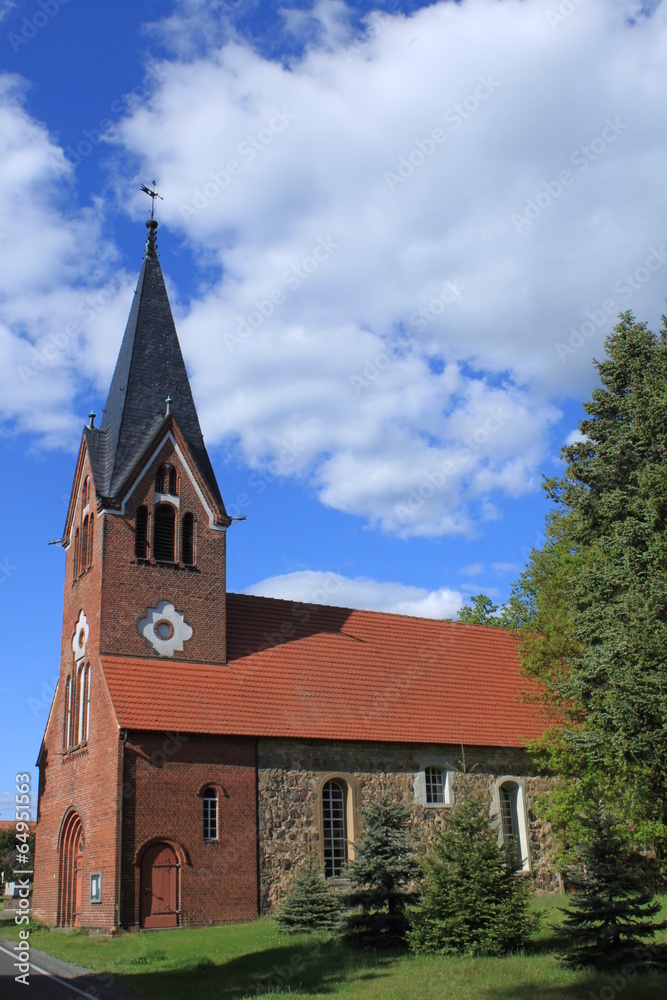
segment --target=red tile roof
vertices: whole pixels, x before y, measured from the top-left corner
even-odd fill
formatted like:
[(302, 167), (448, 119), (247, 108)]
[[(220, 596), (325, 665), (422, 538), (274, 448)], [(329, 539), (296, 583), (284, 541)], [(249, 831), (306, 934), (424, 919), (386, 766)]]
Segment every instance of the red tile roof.
[(546, 728), (535, 707), (522, 702), (518, 655), (512, 635), (500, 629), (373, 612), (304, 604), (253, 596), (228, 594), (228, 664), (202, 664), (154, 657), (138, 659), (103, 656), (103, 668), (121, 728), (271, 737), (354, 740), (505, 746), (522, 746)]

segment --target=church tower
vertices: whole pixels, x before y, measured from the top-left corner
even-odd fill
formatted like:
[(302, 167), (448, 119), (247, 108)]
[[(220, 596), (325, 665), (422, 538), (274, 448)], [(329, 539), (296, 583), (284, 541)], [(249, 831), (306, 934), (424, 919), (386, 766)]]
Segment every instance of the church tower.
[[(143, 262), (100, 427), (94, 426), (94, 413), (83, 432), (62, 542), (66, 555), (64, 605), (60, 676), (38, 761), (40, 767), (39, 848), (41, 858), (35, 878), (34, 911), (51, 925), (117, 927), (120, 919), (120, 848), (124, 798), (127, 794), (125, 743), (104, 676), (102, 657), (188, 661), (193, 664), (226, 665), (226, 530), (230, 523), (204, 442), (156, 250), (156, 221), (150, 218)], [(170, 728), (160, 725), (160, 690), (155, 691), (155, 730)]]

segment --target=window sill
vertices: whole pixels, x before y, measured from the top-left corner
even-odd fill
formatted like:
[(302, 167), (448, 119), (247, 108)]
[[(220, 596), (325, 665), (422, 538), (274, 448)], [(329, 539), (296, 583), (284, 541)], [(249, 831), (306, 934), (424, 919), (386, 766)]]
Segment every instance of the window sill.
[(85, 740), (80, 743), (73, 746), (69, 747), (64, 751), (63, 756), (64, 760), (68, 759), (72, 759), (75, 755), (79, 754), (83, 754), (83, 751), (87, 750), (87, 740)]

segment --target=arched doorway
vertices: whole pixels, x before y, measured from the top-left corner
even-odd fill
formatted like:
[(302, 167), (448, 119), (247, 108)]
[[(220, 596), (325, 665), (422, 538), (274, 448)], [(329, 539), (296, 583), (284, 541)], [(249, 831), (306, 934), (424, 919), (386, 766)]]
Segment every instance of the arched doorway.
[(65, 927), (72, 926), (77, 927), (81, 925), (82, 883), (83, 849), (83, 829), (79, 814), (73, 809), (64, 821), (61, 834), (59, 876), (59, 913), (58, 924)]
[(180, 867), (176, 854), (172, 847), (165, 843), (157, 843), (148, 847), (144, 853), (141, 863), (141, 928), (166, 928), (178, 926), (179, 875)]

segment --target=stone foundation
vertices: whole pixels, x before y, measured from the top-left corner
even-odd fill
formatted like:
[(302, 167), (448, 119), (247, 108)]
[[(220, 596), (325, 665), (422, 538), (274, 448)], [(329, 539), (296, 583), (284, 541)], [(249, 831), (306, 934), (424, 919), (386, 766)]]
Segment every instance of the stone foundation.
[[(348, 830), (352, 841), (362, 829), (360, 815), (371, 800), (385, 790), (411, 806), (411, 826), (420, 842), (418, 850), (424, 851), (449, 806), (424, 806), (415, 801), (415, 778), (425, 757), (435, 757), (457, 766), (461, 753), (460, 747), (448, 747), (383, 744), (265, 740), (258, 741), (258, 823), (261, 909), (266, 913), (275, 908), (289, 886), (293, 867), (300, 863), (308, 847), (321, 851), (320, 822), (320, 787), (326, 779), (339, 775), (346, 781), (352, 801), (348, 813)], [(554, 891), (561, 887), (552, 865), (553, 844), (550, 825), (542, 825), (533, 808), (534, 798), (549, 788), (551, 779), (536, 775), (529, 757), (520, 750), (485, 748), (466, 748), (467, 767), (486, 791), (491, 807), (493, 783), (500, 777), (513, 776), (521, 779), (526, 795), (526, 820), (531, 868), (537, 891)]]

